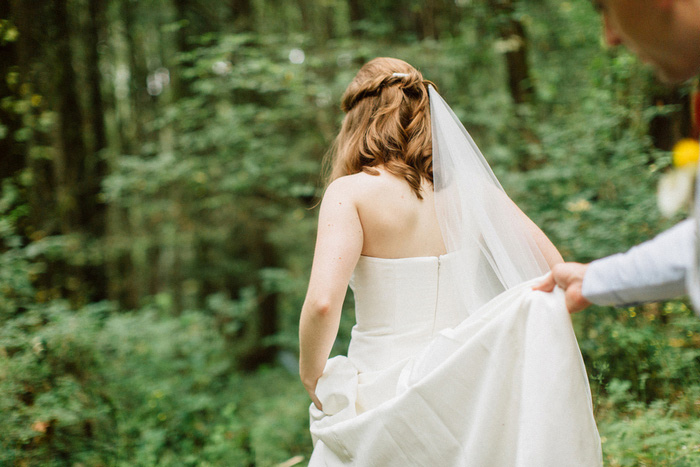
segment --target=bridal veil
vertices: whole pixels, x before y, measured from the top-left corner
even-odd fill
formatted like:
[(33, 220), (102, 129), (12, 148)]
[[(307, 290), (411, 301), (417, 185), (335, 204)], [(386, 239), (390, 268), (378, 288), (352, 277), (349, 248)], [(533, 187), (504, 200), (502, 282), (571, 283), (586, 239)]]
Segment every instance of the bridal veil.
[(549, 272), (549, 267), (524, 221), (524, 216), (506, 194), (478, 147), (452, 110), (433, 87), (429, 85), (433, 156), (433, 170), (436, 210), (447, 252), (456, 252), (460, 257), (460, 266), (456, 276), (468, 283), (479, 282), (479, 288), (461, 287), (463, 304), (469, 309), (476, 309), (503, 291)]

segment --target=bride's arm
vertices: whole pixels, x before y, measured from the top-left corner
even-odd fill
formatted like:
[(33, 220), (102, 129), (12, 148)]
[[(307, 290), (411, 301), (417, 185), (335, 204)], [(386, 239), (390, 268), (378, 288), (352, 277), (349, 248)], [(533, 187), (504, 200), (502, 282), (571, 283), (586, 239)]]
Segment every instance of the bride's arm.
[(363, 242), (363, 232), (353, 195), (352, 181), (347, 178), (340, 178), (332, 183), (327, 189), (321, 204), (316, 245), (308, 290), (301, 314), (299, 334), (300, 342), (300, 377), (316, 406), (321, 408), (321, 404), (315, 394), (316, 384), (323, 371), (338, 330), (342, 306), (351, 275), (361, 253)]
[(550, 268), (557, 264), (564, 262), (563, 258), (558, 250), (541, 229), (514, 203), (514, 204), (521, 216), (523, 222), (542, 253)]
[(546, 235), (519, 207), (501, 188), (486, 182), (485, 186), (484, 198), (493, 200), (496, 204), (496, 212), (503, 213), (511, 214), (509, 207), (515, 211), (514, 214), (520, 219), (522, 227), (526, 229), (542, 254), (550, 269), (555, 265), (564, 262), (563, 258), (555, 246)]

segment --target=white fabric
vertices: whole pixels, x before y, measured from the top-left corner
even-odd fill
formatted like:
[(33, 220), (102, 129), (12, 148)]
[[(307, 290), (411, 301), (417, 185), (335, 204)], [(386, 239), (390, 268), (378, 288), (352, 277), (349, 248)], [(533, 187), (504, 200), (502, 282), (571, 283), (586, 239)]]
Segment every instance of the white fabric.
[(352, 282), (356, 303), (356, 320), (347, 357), (330, 358), (316, 390), (325, 412), (310, 406), (311, 432), (315, 447), (309, 466), (321, 466), (499, 466), (602, 466), (600, 442), (595, 424), (586, 373), (560, 290), (550, 294), (531, 291), (532, 281), (509, 289), (476, 311), (458, 306), (461, 288), (478, 288), (478, 279), (454, 280), (460, 259), (455, 252), (441, 257), (386, 259), (360, 257)]
[(592, 302), (601, 305), (626, 305), (673, 298), (683, 295), (690, 289), (694, 261), (693, 261), (696, 239), (696, 222), (692, 219), (687, 219), (652, 239), (634, 247), (627, 252), (614, 255), (591, 262), (586, 272), (582, 286), (582, 295)]
[(522, 466), (601, 466), (600, 442), (593, 416), (587, 376), (561, 293), (547, 294), (531, 291), (532, 281), (548, 271), (547, 263), (523, 223), (518, 209), (509, 199), (471, 138), (441, 97), (430, 87), (434, 182), (436, 211), (448, 254), (438, 257), (387, 259), (360, 257), (353, 276), (357, 323), (353, 330), (347, 357), (330, 358), (316, 389), (324, 411), (310, 405), (311, 433), (315, 448), (309, 466)]
[(465, 287), (461, 289), (463, 305), (473, 310), (501, 292), (525, 281), (542, 275), (549, 271), (546, 260), (524, 224), (524, 220), (518, 209), (505, 193), (482, 154), (460, 121), (433, 87), (429, 86), (433, 151), (433, 168), (436, 210), (447, 252), (459, 252), (462, 259), (456, 276), (466, 278), (479, 277), (478, 287)]
[(700, 316), (700, 162), (696, 173), (695, 188), (694, 212), (695, 236), (691, 251), (694, 259), (688, 273), (686, 283), (687, 290), (693, 304), (695, 312)]

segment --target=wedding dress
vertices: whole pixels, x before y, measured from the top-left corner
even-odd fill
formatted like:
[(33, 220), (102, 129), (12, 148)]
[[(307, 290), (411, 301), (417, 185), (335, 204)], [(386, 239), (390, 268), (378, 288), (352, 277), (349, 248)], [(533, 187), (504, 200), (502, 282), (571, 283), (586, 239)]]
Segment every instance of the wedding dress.
[(449, 253), (444, 256), (388, 259), (360, 256), (350, 284), (355, 296), (356, 318), (347, 355), (329, 359), (315, 390), (324, 410), (310, 406), (311, 430), (314, 447), (309, 466), (428, 466), (445, 467), (528, 466), (537, 467), (602, 466), (601, 444), (594, 419), (588, 379), (561, 290), (548, 294), (530, 290), (547, 267), (507, 198), (473, 142), (449, 108), (431, 86), (430, 91), (433, 143), (434, 183), (438, 218)]

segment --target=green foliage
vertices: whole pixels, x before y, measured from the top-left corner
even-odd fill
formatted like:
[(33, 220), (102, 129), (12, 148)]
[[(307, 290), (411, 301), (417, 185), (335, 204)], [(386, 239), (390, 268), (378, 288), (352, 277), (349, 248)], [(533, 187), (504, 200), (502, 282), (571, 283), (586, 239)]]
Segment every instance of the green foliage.
[[(415, 65), (438, 87), (473, 136), (511, 196), (544, 229), (568, 260), (586, 261), (624, 250), (673, 224), (674, 220), (662, 219), (655, 208), (655, 185), (671, 157), (654, 146), (648, 128), (655, 117), (674, 115), (679, 108), (651, 102), (657, 90), (648, 71), (627, 53), (600, 50), (598, 20), (586, 2), (515, 1), (513, 14), (494, 13), (488, 1), (435, 2), (454, 7), (455, 17), (436, 16), (436, 34), (425, 28), (428, 2), (358, 2), (368, 10), (360, 21), (350, 24), (347, 1), (308, 2), (255, 0), (248, 32), (194, 30), (183, 50), (174, 50), (173, 37), (193, 25), (160, 2), (111, 2), (106, 12), (110, 24), (101, 65), (112, 106), (107, 113), (110, 146), (103, 154), (111, 164), (100, 195), (108, 211), (109, 227), (105, 238), (46, 234), (55, 219), (32, 219), (31, 193), (41, 188), (39, 164), (53, 161), (57, 116), (49, 95), (41, 96), (41, 82), (27, 82), (17, 66), (3, 69), (11, 95), (2, 97), (0, 108), (21, 125), (0, 124), (0, 141), (11, 136), (35, 165), (3, 180), (0, 201), (0, 418), (0, 465), (274, 465), (311, 450), (308, 428), (308, 399), (289, 362), (242, 373), (241, 362), (255, 350), (273, 349), (288, 360), (295, 360), (298, 319), (309, 271), (315, 232), (315, 203), (320, 192), (322, 160), (340, 124), (339, 97), (360, 66), (375, 56), (397, 56)], [(590, 378), (607, 465), (699, 465), (700, 323), (682, 300), (618, 310), (595, 307), (573, 319)], [(515, 107), (507, 88), (506, 47), (497, 27), (512, 16), (523, 24), (527, 33), (534, 99)], [(109, 274), (110, 302), (86, 303), (65, 300), (81, 277), (74, 269), (103, 263)], [(167, 68), (174, 82), (160, 94), (147, 96), (141, 83)], [(352, 300), (348, 299), (334, 353), (345, 353), (353, 323)], [(201, 6), (200, 20), (224, 24), (226, 5)], [(0, 46), (17, 43), (15, 23), (0, 19)], [(271, 317), (275, 329), (263, 331), (263, 316)], [(308, 34), (302, 25), (305, 15), (313, 23)], [(142, 43), (143, 51), (127, 50)]]
[(665, 466), (700, 466), (700, 421), (698, 415), (697, 401), (700, 394), (700, 386), (690, 386), (682, 397), (672, 404), (664, 400), (658, 400), (648, 406), (633, 399), (627, 392), (629, 385), (615, 379), (609, 386), (611, 406), (617, 405), (616, 409), (597, 418), (603, 444), (605, 463), (611, 466), (637, 466), (642, 465)]
[(78, 463), (90, 465), (273, 465), (308, 449), (306, 396), (295, 376), (278, 369), (264, 371), (248, 377), (233, 372), (225, 341), (218, 331), (213, 317), (197, 312), (187, 312), (175, 318), (155, 304), (129, 313), (118, 313), (110, 303), (96, 303), (74, 311), (62, 300), (36, 301), (28, 272), (28, 248), (8, 248), (0, 257), (3, 273), (0, 282), (4, 300), (0, 320), (0, 416), (0, 465), (60, 465)]
[(662, 307), (655, 305), (612, 311), (601, 309), (592, 310), (577, 322), (580, 337), (579, 342), (585, 358), (605, 382), (620, 380), (630, 383), (629, 391), (636, 400), (650, 402), (656, 399), (673, 400), (677, 391), (684, 387), (700, 384), (700, 376), (696, 370), (700, 357), (700, 323), (686, 305), (680, 302), (671, 302)]

